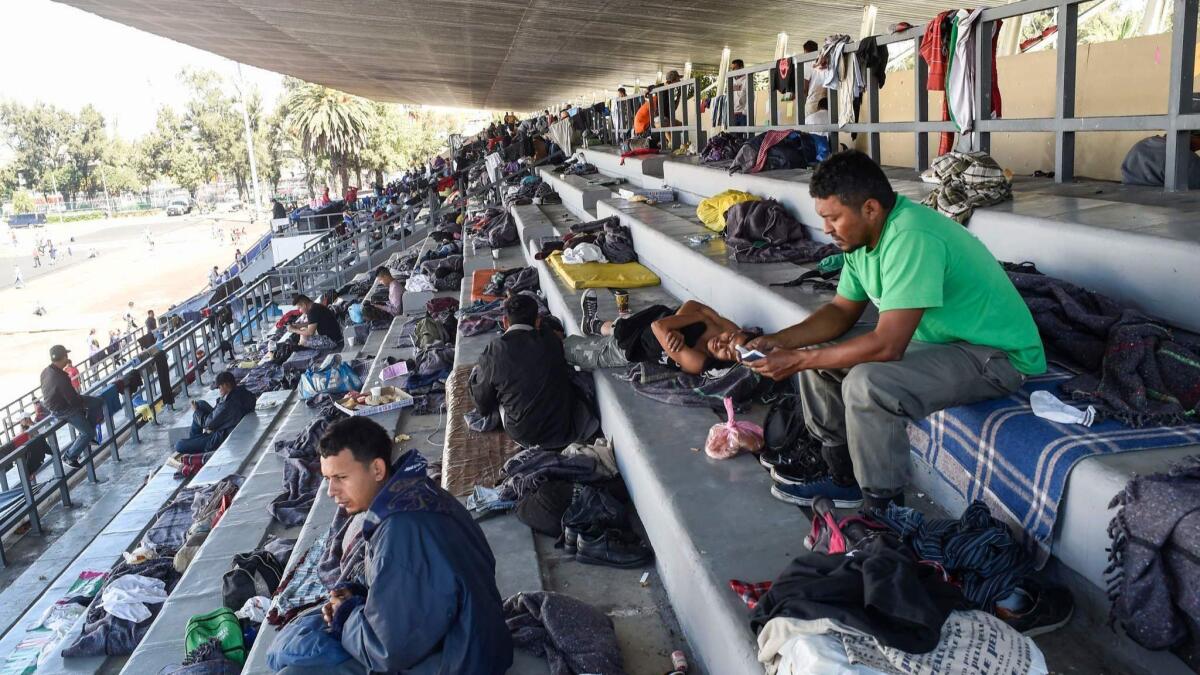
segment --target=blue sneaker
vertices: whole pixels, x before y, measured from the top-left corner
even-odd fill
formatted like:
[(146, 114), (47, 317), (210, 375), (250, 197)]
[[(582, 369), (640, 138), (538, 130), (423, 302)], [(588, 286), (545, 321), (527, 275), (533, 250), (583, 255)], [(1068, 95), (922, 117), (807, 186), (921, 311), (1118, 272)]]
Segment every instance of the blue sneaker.
[(782, 501), (801, 506), (810, 506), (817, 497), (826, 497), (833, 501), (834, 507), (848, 509), (861, 507), (863, 503), (863, 494), (858, 485), (846, 486), (840, 486), (833, 482), (832, 478), (827, 475), (820, 478), (806, 482), (793, 484), (774, 483), (771, 489), (771, 495)]

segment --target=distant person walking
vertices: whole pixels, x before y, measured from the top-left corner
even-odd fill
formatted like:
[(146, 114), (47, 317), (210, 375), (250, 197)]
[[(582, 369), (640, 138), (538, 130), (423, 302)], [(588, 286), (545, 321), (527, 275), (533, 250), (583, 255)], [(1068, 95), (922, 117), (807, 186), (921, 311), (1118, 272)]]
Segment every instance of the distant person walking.
[(96, 328), (89, 329), (88, 344), (89, 358), (101, 350), (100, 343), (97, 336)]
[(209, 275), (209, 279), (210, 287), (215, 289), (220, 283), (221, 279), (221, 275), (217, 266), (214, 266), (211, 271)]
[(65, 369), (70, 365), (69, 350), (61, 345), (54, 345), (50, 350), (51, 363), (41, 372), (41, 384), (43, 400), (46, 408), (56, 418), (64, 421), (76, 429), (78, 434), (73, 443), (62, 453), (63, 461), (74, 469), (81, 466), (80, 457), (95, 437), (95, 427), (103, 418), (103, 401), (96, 397), (81, 395), (74, 387)]
[(153, 309), (147, 311), (147, 316), (145, 320), (145, 326), (148, 333), (158, 336), (158, 323)]
[(24, 281), (22, 271), (19, 265), (14, 265), (14, 288), (20, 289), (24, 287)]
[(287, 218), (287, 213), (285, 208), (278, 198), (272, 199), (272, 210), (273, 208), (272, 216), (275, 220)]
[(32, 254), (33, 260), (33, 268), (38, 268), (42, 266), (41, 263), (40, 248), (36, 246)]
[(125, 324), (128, 329), (137, 329), (137, 323), (134, 314), (134, 302), (130, 301), (126, 312), (123, 318)]

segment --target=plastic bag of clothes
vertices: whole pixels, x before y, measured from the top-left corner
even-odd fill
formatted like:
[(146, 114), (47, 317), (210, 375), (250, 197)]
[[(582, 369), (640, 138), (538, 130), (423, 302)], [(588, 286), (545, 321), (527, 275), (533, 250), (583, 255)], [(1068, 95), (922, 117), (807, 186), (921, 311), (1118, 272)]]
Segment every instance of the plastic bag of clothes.
[(335, 355), (331, 360), (326, 362), (319, 368), (310, 368), (306, 370), (300, 381), (300, 395), (302, 399), (307, 399), (322, 393), (344, 393), (352, 390), (356, 391), (362, 388), (362, 379), (349, 364), (342, 362), (340, 356)]
[(714, 425), (710, 430), (705, 445), (705, 451), (708, 456), (717, 459), (726, 459), (731, 458), (743, 451), (756, 452), (762, 449), (763, 443), (763, 430), (759, 425), (748, 422), (735, 420), (735, 412), (732, 398), (725, 398), (724, 403), (727, 414), (727, 422)]

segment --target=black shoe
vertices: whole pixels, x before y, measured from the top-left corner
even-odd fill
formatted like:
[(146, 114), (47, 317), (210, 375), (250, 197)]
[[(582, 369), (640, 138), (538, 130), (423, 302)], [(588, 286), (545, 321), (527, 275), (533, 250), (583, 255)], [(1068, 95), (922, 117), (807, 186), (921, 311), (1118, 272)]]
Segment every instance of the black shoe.
[(576, 555), (578, 548), (578, 543), (580, 535), (580, 531), (568, 526), (563, 528), (563, 544), (565, 552), (572, 555)]
[(598, 312), (598, 298), (594, 289), (588, 289), (581, 295), (580, 302), (581, 311), (580, 328), (581, 333), (586, 336), (599, 335), (597, 316)]
[(820, 458), (811, 455), (789, 464), (777, 464), (771, 470), (771, 476), (778, 483), (789, 485), (805, 484), (829, 475), (828, 468)]
[(634, 535), (614, 529), (609, 529), (595, 535), (581, 534), (578, 539), (576, 559), (580, 563), (621, 568), (633, 568), (645, 566), (653, 561), (653, 551)]
[(83, 465), (81, 460), (72, 458), (64, 458), (62, 463), (70, 468), (75, 469), (79, 468)]
[(1021, 612), (1015, 612), (1000, 606), (995, 607), (997, 616), (1028, 638), (1052, 632), (1066, 625), (1073, 616), (1074, 601), (1069, 591), (1063, 587), (1053, 586), (1046, 587), (1027, 578), (1015, 592), (1025, 595), (1030, 604), (1029, 608)]
[(820, 454), (819, 449), (793, 449), (779, 451), (771, 450), (765, 450), (759, 454), (759, 463), (767, 469), (776, 470), (785, 470), (798, 476), (804, 476), (815, 477), (828, 472), (827, 465)]

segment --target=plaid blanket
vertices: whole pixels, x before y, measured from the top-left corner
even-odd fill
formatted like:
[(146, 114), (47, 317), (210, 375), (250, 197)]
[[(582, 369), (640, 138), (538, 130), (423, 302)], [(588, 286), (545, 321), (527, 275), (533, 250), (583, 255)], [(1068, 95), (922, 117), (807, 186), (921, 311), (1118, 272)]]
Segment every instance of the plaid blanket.
[(908, 427), (913, 451), (937, 471), (969, 502), (982, 499), (996, 516), (1007, 521), (1017, 533), (1024, 532), (1024, 543), (1032, 549), (1039, 567), (1048, 559), (1059, 503), (1072, 467), (1080, 460), (1092, 455), (1181, 446), (1200, 443), (1200, 424), (1164, 427), (1131, 428), (1111, 419), (1088, 428), (1051, 422), (1034, 416), (1028, 399), (1034, 390), (1055, 391), (1075, 374), (1053, 367), (1047, 374), (1029, 379), (1025, 386), (1010, 396), (944, 410)]
[(922, 202), (960, 223), (966, 223), (976, 207), (993, 205), (1011, 199), (1011, 185), (1002, 168), (986, 153), (980, 151), (967, 153), (949, 152), (933, 160), (930, 167), (940, 184)]

